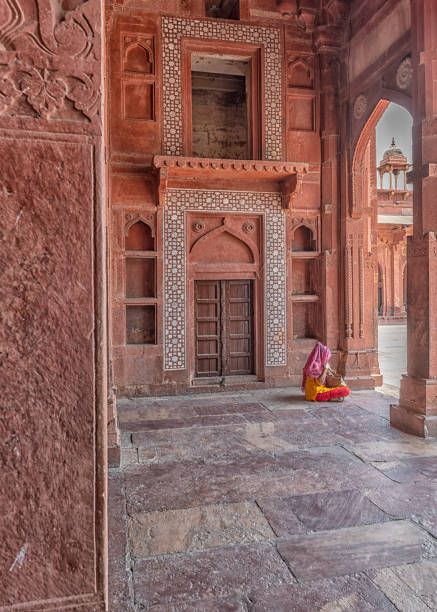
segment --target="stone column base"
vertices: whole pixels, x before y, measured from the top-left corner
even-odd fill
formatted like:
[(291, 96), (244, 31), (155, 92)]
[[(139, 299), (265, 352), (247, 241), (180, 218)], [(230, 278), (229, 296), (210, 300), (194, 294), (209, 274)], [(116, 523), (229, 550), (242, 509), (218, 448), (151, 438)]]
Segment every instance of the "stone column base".
[(349, 350), (343, 353), (339, 362), (339, 368), (343, 375), (346, 385), (353, 390), (359, 390), (374, 389), (377, 384), (383, 382), (377, 366), (376, 355), (376, 350)]
[(409, 433), (422, 437), (437, 436), (437, 379), (417, 379), (407, 375), (404, 375), (401, 380), (400, 395), (399, 405), (391, 405), (390, 410), (390, 425), (407, 433)]

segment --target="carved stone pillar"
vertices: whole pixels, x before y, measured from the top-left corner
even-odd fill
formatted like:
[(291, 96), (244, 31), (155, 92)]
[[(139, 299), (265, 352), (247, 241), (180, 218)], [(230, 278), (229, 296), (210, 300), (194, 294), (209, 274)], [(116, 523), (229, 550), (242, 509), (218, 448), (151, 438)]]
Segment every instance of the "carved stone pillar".
[(424, 437), (437, 434), (437, 214), (435, 196), (437, 189), (437, 94), (435, 86), (437, 70), (437, 5), (435, 0), (411, 0), (412, 30), (413, 126), (413, 143), (414, 221), (413, 236), (408, 239), (407, 255), (408, 265), (407, 290), (408, 302), (408, 374), (402, 378), (399, 406), (391, 406), (390, 420), (393, 426)]
[(338, 293), (335, 289), (338, 283), (338, 270), (339, 248), (338, 240), (339, 198), (339, 169), (338, 165), (340, 128), (339, 121), (339, 102), (338, 98), (339, 76), (339, 51), (340, 35), (337, 28), (325, 26), (319, 28), (314, 37), (320, 69), (321, 143), (322, 158), (321, 167), (321, 249), (324, 254), (323, 261), (324, 270), (322, 294), (323, 298), (324, 332), (323, 342), (335, 349), (338, 347), (339, 331), (338, 320), (331, 314), (338, 311), (339, 305), (339, 298)]
[(2, 475), (0, 540), (2, 544), (0, 610), (104, 610), (106, 586), (106, 403), (107, 397), (105, 217), (104, 201), (101, 12), (102, 3), (98, 0), (59, 2), (40, 0), (8, 0), (0, 3), (0, 248), (0, 300), (2, 307), (0, 330), (0, 387), (2, 426), (7, 435), (2, 445)]

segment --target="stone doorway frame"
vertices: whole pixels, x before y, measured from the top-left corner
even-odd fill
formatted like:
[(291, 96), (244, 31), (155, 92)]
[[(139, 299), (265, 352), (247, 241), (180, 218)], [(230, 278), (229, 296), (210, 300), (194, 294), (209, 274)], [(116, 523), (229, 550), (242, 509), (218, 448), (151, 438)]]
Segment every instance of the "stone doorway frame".
[(287, 282), (285, 229), (285, 216), (280, 193), (269, 193), (168, 188), (165, 196), (164, 223), (164, 275), (165, 295), (163, 327), (165, 331), (164, 342), (164, 369), (168, 371), (186, 370), (189, 363), (187, 325), (187, 313), (190, 306), (187, 282), (187, 244), (186, 213), (193, 211), (233, 214), (259, 214), (264, 216), (264, 261), (260, 264), (263, 270), (265, 323), (264, 330), (264, 363), (266, 367), (286, 366), (287, 360), (286, 338), (287, 320), (286, 286)]

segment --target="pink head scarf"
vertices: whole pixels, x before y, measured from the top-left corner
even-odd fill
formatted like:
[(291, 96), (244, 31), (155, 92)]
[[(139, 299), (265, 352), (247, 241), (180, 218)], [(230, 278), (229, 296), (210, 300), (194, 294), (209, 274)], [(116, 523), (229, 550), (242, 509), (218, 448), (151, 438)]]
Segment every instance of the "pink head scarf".
[(309, 356), (303, 369), (303, 373), (301, 389), (305, 393), (305, 385), (307, 377), (318, 378), (322, 374), (324, 365), (328, 362), (331, 355), (329, 348), (320, 342), (317, 342)]

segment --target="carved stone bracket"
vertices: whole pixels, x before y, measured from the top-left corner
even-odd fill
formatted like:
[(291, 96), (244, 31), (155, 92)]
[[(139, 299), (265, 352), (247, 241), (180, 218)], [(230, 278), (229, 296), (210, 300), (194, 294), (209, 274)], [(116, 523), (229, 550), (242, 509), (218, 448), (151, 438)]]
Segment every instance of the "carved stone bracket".
[(159, 196), (157, 204), (161, 206), (165, 204), (165, 195), (167, 188), (168, 184), (169, 172), (167, 167), (160, 167), (158, 173), (158, 194)]

